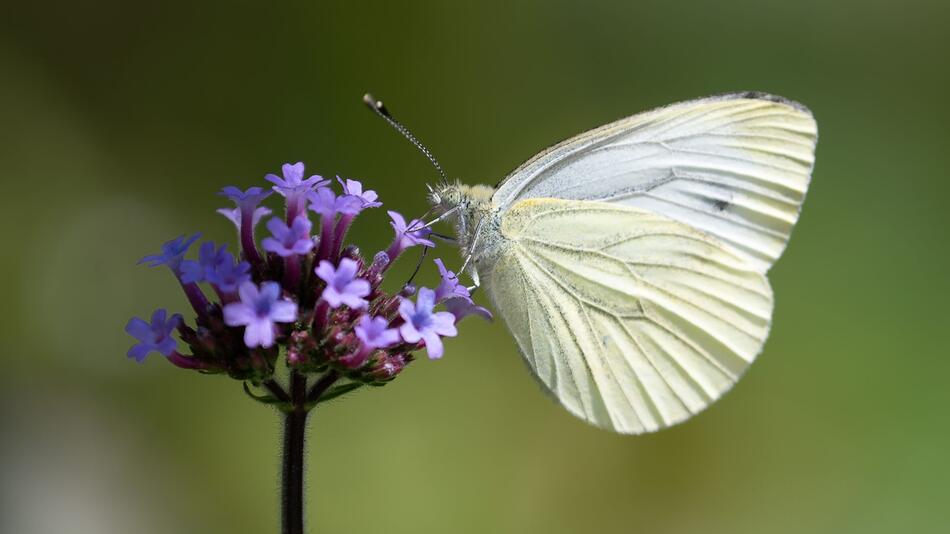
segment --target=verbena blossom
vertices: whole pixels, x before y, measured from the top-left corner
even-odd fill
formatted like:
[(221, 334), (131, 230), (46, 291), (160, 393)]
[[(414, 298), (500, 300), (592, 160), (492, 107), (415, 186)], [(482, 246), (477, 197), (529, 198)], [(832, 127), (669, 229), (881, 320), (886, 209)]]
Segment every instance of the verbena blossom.
[(196, 233), (187, 238), (183, 235), (164, 243), (161, 248), (161, 253), (156, 255), (149, 255), (140, 259), (138, 263), (154, 267), (165, 265), (171, 268), (176, 275), (180, 274), (179, 269), (182, 261), (190, 246), (200, 237), (201, 233)]
[[(427, 237), (432, 233), (431, 229), (422, 227), (423, 223), (418, 220), (412, 220), (407, 224), (404, 217), (400, 214), (394, 211), (389, 211), (388, 213), (391, 219), (390, 223), (395, 232), (395, 238), (386, 253), (392, 262), (407, 248), (418, 245), (430, 247), (435, 247), (435, 244)], [(410, 228), (419, 228), (418, 230), (408, 231)]]
[[(233, 223), (234, 223), (239, 232), (241, 228), (241, 208), (235, 208), (231, 209), (227, 208), (221, 208), (215, 211), (224, 216)], [(269, 215), (273, 212), (269, 208), (261, 206), (254, 209), (252, 219), (252, 227), (256, 227), (259, 222), (264, 217)]]
[(137, 317), (130, 319), (125, 328), (126, 332), (138, 340), (137, 344), (130, 348), (127, 355), (139, 362), (143, 362), (150, 352), (157, 352), (168, 357), (177, 347), (177, 342), (172, 336), (172, 331), (178, 327), (182, 320), (182, 316), (176, 313), (167, 318), (167, 311), (163, 309), (158, 309), (153, 312), (149, 323)]
[(400, 334), (405, 341), (411, 343), (423, 342), (431, 359), (437, 359), (442, 357), (443, 351), (442, 337), (452, 337), (458, 334), (455, 325), (455, 318), (450, 312), (433, 312), (436, 304), (435, 292), (428, 288), (419, 288), (416, 304), (407, 298), (402, 301), (399, 308), (399, 312), (405, 323), (400, 326)]
[(245, 261), (237, 262), (232, 254), (226, 252), (224, 261), (216, 264), (213, 270), (207, 273), (206, 280), (220, 292), (224, 294), (231, 294), (237, 291), (242, 284), (251, 280), (250, 271), (251, 267), (249, 263)]
[(357, 277), (358, 265), (353, 259), (343, 258), (338, 267), (334, 267), (329, 261), (323, 260), (314, 272), (326, 284), (320, 297), (334, 309), (344, 304), (353, 309), (365, 308), (368, 304), (365, 298), (370, 294), (370, 285), (368, 281)]
[(366, 314), (361, 316), (359, 321), (354, 329), (355, 334), (359, 341), (359, 347), (351, 354), (340, 358), (340, 362), (348, 368), (358, 368), (366, 362), (371, 353), (377, 349), (383, 349), (394, 346), (402, 341), (398, 328), (390, 328), (390, 321), (384, 318)]
[(456, 273), (446, 268), (442, 260), (438, 258), (434, 260), (440, 273), (441, 281), (435, 292), (436, 302), (443, 304), (447, 311), (452, 314), (457, 322), (469, 315), (478, 315), (487, 320), (492, 320), (492, 314), (486, 308), (476, 305), (472, 299), (469, 289), (460, 282)]
[(361, 182), (347, 178), (344, 182), (341, 178), (336, 177), (341, 186), (345, 195), (355, 198), (359, 200), (362, 208), (372, 208), (379, 207), (383, 204), (377, 201), (378, 197), (377, 193), (372, 190), (364, 190)]
[(301, 213), (308, 194), (314, 190), (329, 184), (330, 180), (324, 180), (320, 175), (314, 175), (304, 180), (304, 165), (301, 161), (294, 164), (283, 164), (282, 169), (282, 177), (272, 174), (266, 175), (265, 179), (274, 184), (273, 189), (286, 199), (286, 212), (288, 221), (292, 221)]
[(182, 281), (186, 283), (199, 282), (206, 280), (209, 274), (214, 272), (219, 265), (227, 261), (230, 255), (226, 250), (226, 245), (221, 245), (217, 250), (214, 242), (204, 242), (199, 250), (199, 259), (197, 262), (192, 260), (182, 260), (181, 265)]
[(267, 222), (267, 227), (273, 237), (265, 238), (262, 242), (263, 249), (283, 257), (306, 254), (313, 248), (314, 244), (310, 234), (312, 224), (304, 213), (296, 217), (290, 226), (279, 219), (274, 218)]
[(297, 319), (297, 304), (291, 301), (280, 298), (281, 288), (277, 282), (269, 281), (262, 283), (259, 289), (253, 282), (246, 282), (239, 287), (240, 302), (231, 303), (226, 305), (223, 310), (224, 322), (229, 326), (245, 326), (244, 338), (245, 344), (249, 347), (261, 346), (266, 348), (272, 346), (276, 337), (277, 323), (291, 323)]
[[(361, 212), (381, 206), (377, 194), (358, 181), (338, 179), (339, 193), (318, 175), (305, 178), (303, 163), (283, 165), (283, 176), (267, 175), (275, 191), (283, 196), (287, 217), (268, 220), (268, 234), (258, 243), (255, 233), (256, 224), (272, 210), (260, 204), (271, 197), (272, 191), (256, 186), (243, 190), (229, 186), (219, 193), (235, 202), (235, 207), (218, 210), (240, 230), (237, 258), (224, 244), (204, 242), (194, 260), (184, 257), (199, 235), (181, 236), (165, 243), (160, 253), (141, 259), (150, 266), (167, 265), (178, 278), (196, 314), (191, 326), (179, 315), (157, 310), (149, 322), (134, 317), (125, 328), (137, 341), (128, 354), (141, 362), (149, 352), (160, 352), (174, 365), (207, 373), (223, 373), (256, 385), (273, 382), (279, 359), (284, 357), (292, 372), (314, 377), (313, 383), (343, 381), (340, 388), (384, 384), (399, 375), (414, 358), (414, 352), (425, 348), (430, 358), (440, 358), (444, 352), (442, 338), (457, 335), (456, 324), (465, 315), (476, 314), (489, 318), (488, 311), (474, 304), (468, 291), (440, 260), (436, 264), (442, 277), (436, 289), (395, 286), (387, 292), (386, 270), (410, 247), (435, 247), (420, 221), (409, 221), (395, 211), (388, 212), (395, 235), (392, 244), (366, 261), (357, 248), (345, 243), (348, 229)], [(191, 354), (177, 352), (176, 332)]]

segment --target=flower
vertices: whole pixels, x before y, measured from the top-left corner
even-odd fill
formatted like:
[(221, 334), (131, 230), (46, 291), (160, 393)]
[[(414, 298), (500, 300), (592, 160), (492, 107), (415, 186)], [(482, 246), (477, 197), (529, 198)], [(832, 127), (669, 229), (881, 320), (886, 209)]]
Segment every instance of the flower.
[[(230, 220), (238, 229), (240, 232), (241, 226), (241, 208), (221, 208), (216, 211)], [(269, 208), (261, 206), (254, 209), (252, 220), (252, 227), (255, 227), (263, 217), (271, 214), (272, 212)]]
[(179, 274), (179, 268), (183, 258), (192, 243), (198, 239), (202, 234), (196, 233), (187, 238), (183, 235), (167, 242), (162, 245), (162, 250), (161, 254), (145, 256), (138, 261), (138, 264), (146, 263), (149, 267), (156, 267), (162, 265), (168, 265), (176, 274)]
[(226, 186), (218, 194), (226, 197), (234, 201), (238, 209), (249, 211), (254, 210), (261, 202), (272, 194), (272, 191), (268, 191), (260, 187), (249, 187), (246, 191), (242, 191), (238, 188), (233, 186)]
[(473, 302), (470, 292), (464, 285), (460, 284), (457, 276), (454, 272), (447, 269), (441, 259), (434, 259), (441, 276), (441, 282), (435, 291), (435, 297), (436, 303), (441, 303), (445, 306), (447, 311), (453, 315), (456, 323), (465, 317), (474, 314), (481, 316), (487, 320), (492, 320), (492, 313), (485, 308), (477, 305)]
[(430, 247), (435, 247), (435, 244), (426, 238), (433, 232), (428, 228), (422, 228), (409, 232), (406, 231), (410, 227), (423, 225), (420, 220), (412, 220), (408, 225), (402, 215), (394, 211), (388, 211), (391, 221), (391, 225), (395, 231), (396, 236), (394, 241), (386, 253), (392, 261), (404, 250), (412, 246), (419, 245)]
[(206, 273), (206, 280), (213, 285), (217, 287), (220, 292), (228, 294), (235, 293), (242, 284), (251, 280), (250, 271), (251, 267), (249, 263), (244, 260), (236, 264), (234, 256), (229, 253), (225, 253), (226, 259), (215, 265), (213, 270)]
[(297, 320), (297, 305), (292, 301), (280, 298), (280, 285), (272, 281), (265, 281), (258, 287), (252, 282), (245, 282), (239, 288), (240, 302), (228, 303), (223, 310), (224, 322), (230, 326), (245, 326), (244, 341), (249, 348), (259, 346), (267, 348), (274, 344), (275, 338), (276, 323), (290, 323)]
[(163, 309), (158, 309), (153, 312), (150, 323), (136, 317), (130, 318), (124, 330), (140, 342), (132, 346), (127, 353), (128, 357), (133, 358), (140, 363), (144, 361), (148, 354), (154, 351), (167, 357), (174, 352), (177, 346), (176, 340), (171, 336), (171, 332), (182, 323), (182, 317), (177, 313), (166, 319), (167, 311)]
[(370, 285), (368, 281), (356, 277), (358, 266), (357, 262), (349, 258), (342, 258), (338, 267), (334, 268), (333, 264), (325, 260), (321, 261), (314, 273), (327, 284), (321, 295), (321, 299), (328, 303), (332, 308), (336, 308), (344, 304), (353, 309), (361, 309), (366, 307), (368, 303), (364, 298), (370, 294)]
[(240, 218), (236, 216), (229, 217), (238, 226), (241, 249), (245, 257), (255, 266), (261, 266), (263, 260), (256, 246), (254, 238), (254, 230), (259, 219), (258, 212), (258, 204), (272, 194), (260, 187), (251, 187), (246, 192), (230, 185), (222, 189), (219, 195), (226, 196), (235, 202)]
[(340, 203), (339, 198), (330, 188), (322, 187), (307, 194), (310, 201), (310, 209), (326, 218), (333, 218), (339, 211)]
[[(387, 348), (397, 344), (401, 341), (398, 329), (389, 327), (389, 323), (385, 318), (366, 315), (362, 315), (353, 331), (360, 342), (359, 348), (354, 352), (339, 359), (340, 363), (350, 369), (358, 369), (365, 364), (374, 350)], [(380, 354), (381, 358), (385, 359), (386, 355)]]
[(464, 285), (460, 284), (457, 276), (453, 271), (449, 271), (444, 265), (443, 261), (437, 258), (434, 261), (439, 271), (441, 279), (440, 285), (435, 289), (435, 298), (437, 303), (441, 302), (447, 298), (456, 297), (470, 299), (470, 292)]
[(273, 174), (266, 174), (265, 179), (275, 184), (272, 189), (288, 199), (294, 196), (299, 196), (320, 187), (330, 184), (329, 180), (323, 180), (321, 176), (317, 175), (311, 176), (305, 180), (303, 178), (305, 166), (301, 161), (294, 164), (289, 163), (282, 165), (282, 170), (283, 178)]
[(380, 317), (373, 317), (369, 315), (363, 315), (354, 330), (357, 337), (365, 349), (373, 350), (379, 348), (386, 348), (396, 344), (401, 340), (398, 329), (388, 327), (388, 321)]
[(263, 240), (262, 245), (265, 250), (275, 253), (282, 257), (306, 254), (313, 248), (314, 244), (310, 234), (312, 223), (304, 214), (297, 216), (289, 226), (276, 217), (267, 222), (267, 228), (274, 235)]
[(201, 282), (208, 278), (209, 273), (213, 272), (218, 265), (227, 261), (227, 256), (231, 256), (226, 250), (226, 245), (222, 245), (216, 250), (214, 242), (204, 242), (199, 250), (199, 260), (196, 262), (192, 260), (184, 260), (181, 264), (181, 282), (186, 283)]
[(452, 297), (446, 299), (443, 303), (447, 311), (455, 317), (455, 322), (457, 323), (469, 315), (478, 315), (489, 321), (493, 320), (493, 316), (489, 310), (481, 306), (476, 305), (470, 298)]
[(435, 292), (428, 288), (420, 288), (415, 305), (408, 299), (402, 299), (399, 308), (399, 313), (405, 322), (400, 328), (400, 334), (407, 343), (417, 343), (423, 341), (430, 359), (439, 359), (443, 354), (443, 347), (441, 336), (451, 337), (457, 335), (457, 330), (455, 326), (455, 318), (450, 312), (433, 312), (435, 304)]
[(346, 196), (358, 198), (362, 208), (373, 208), (382, 206), (382, 203), (377, 201), (378, 197), (377, 193), (372, 190), (363, 190), (362, 183), (356, 180), (349, 179), (343, 180), (338, 177), (337, 178)]

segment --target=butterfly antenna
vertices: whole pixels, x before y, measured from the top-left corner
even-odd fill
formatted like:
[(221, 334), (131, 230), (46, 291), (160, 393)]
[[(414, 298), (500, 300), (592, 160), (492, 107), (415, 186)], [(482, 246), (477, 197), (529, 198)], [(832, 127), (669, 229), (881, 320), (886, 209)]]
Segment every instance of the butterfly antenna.
[(382, 102), (368, 93), (363, 96), (364, 103), (373, 111), (395, 129), (419, 150), (423, 153), (439, 173), (443, 184), (447, 184), (448, 180), (444, 171), (430, 150), (422, 143), (402, 124), (393, 117)]

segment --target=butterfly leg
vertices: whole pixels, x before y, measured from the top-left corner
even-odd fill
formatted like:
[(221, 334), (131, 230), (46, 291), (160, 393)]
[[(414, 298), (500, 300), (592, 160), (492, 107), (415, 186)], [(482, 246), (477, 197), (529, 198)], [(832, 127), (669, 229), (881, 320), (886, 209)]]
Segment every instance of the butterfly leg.
[[(475, 249), (477, 245), (484, 217), (481, 217), (476, 224), (471, 243), (468, 244), (467, 251), (462, 265), (458, 272), (461, 273), (465, 273), (471, 262), (474, 256)], [(474, 284), (470, 290), (480, 287), (480, 283), (478, 275), (476, 271), (473, 269), (468, 272)]]
[[(455, 207), (448, 210), (434, 219), (425, 224), (420, 225), (421, 220), (407, 228), (407, 232), (420, 230), (428, 228), (445, 219), (449, 217), (455, 213), (460, 208)], [(431, 212), (431, 208), (429, 211)], [(425, 213), (428, 214), (429, 212)]]

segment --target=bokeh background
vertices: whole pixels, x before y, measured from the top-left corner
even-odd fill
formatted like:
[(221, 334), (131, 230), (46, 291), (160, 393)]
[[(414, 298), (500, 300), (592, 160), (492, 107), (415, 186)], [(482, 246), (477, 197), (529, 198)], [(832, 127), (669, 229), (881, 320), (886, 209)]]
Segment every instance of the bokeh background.
[[(0, 533), (276, 533), (278, 426), (275, 413), (246, 399), (237, 382), (180, 371), (153, 355), (143, 366), (126, 359), (125, 320), (160, 306), (187, 311), (187, 304), (167, 272), (133, 265), (170, 237), (199, 229), (214, 240), (231, 240), (233, 228), (213, 210), (227, 204), (214, 194), (223, 185), (253, 186), (286, 161), (304, 160), (313, 172), (359, 178), (374, 186), (388, 206), (413, 215), (424, 211), (424, 183), (436, 177), (423, 158), (362, 106), (360, 97), (372, 90), (433, 149), (453, 178), (491, 184), (544, 146), (609, 120), (667, 103), (725, 91), (761, 89), (805, 102), (816, 114), (821, 135), (813, 184), (789, 249), (769, 275), (778, 298), (774, 326), (764, 353), (736, 388), (707, 412), (676, 428), (643, 437), (621, 437), (586, 426), (545, 397), (529, 376), (503, 326), (470, 320), (441, 362), (419, 360), (389, 387), (360, 393), (317, 412), (311, 423), (308, 506), (311, 532), (464, 533), (841, 533), (946, 532), (950, 472), (948, 254), (950, 171), (949, 2), (863, 0), (565, 2), (181, 2), (162, 2), (23, 2), (4, 6), (0, 24), (0, 218), (2, 302), (0, 309)], [(390, 240), (384, 212), (363, 216), (352, 236), (369, 252)], [(457, 263), (454, 249), (440, 254)]]

